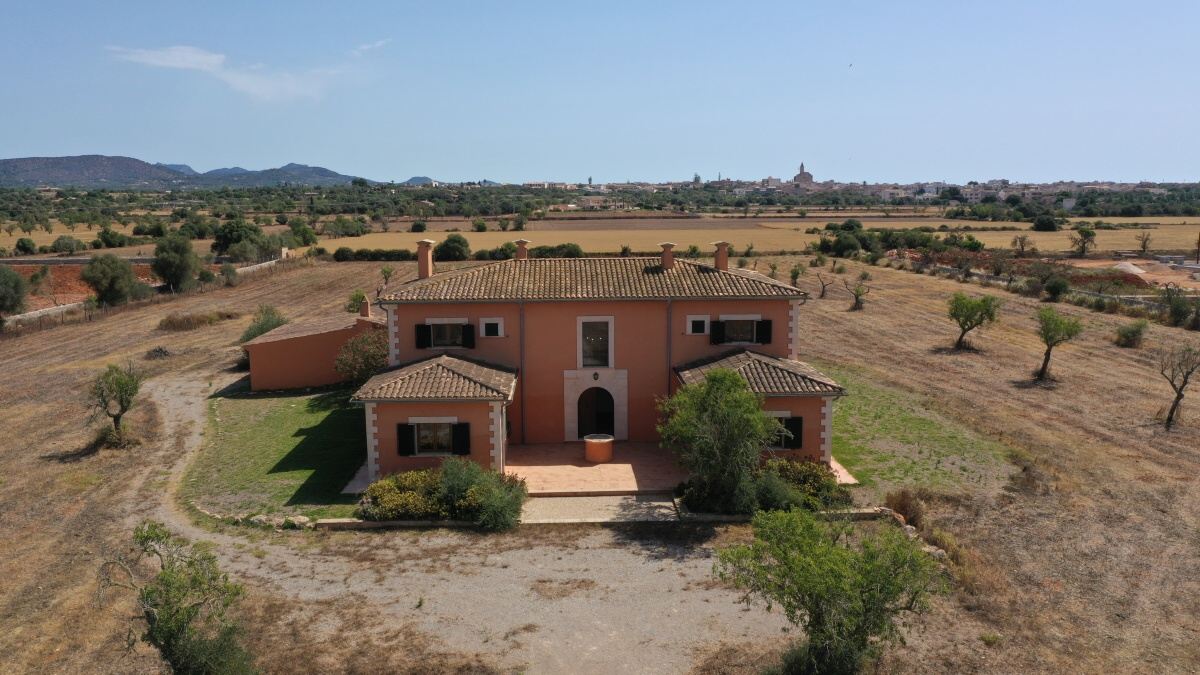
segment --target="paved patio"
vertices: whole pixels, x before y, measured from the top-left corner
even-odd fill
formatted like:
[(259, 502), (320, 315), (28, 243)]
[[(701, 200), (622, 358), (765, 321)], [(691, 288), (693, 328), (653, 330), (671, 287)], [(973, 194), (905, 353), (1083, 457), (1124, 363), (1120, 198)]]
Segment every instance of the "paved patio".
[(651, 443), (616, 442), (612, 462), (597, 464), (584, 461), (583, 442), (565, 443), (510, 446), (506, 451), (506, 472), (520, 476), (526, 480), (530, 495), (538, 497), (624, 495), (670, 492), (687, 477), (687, 473), (676, 464), (673, 454)]

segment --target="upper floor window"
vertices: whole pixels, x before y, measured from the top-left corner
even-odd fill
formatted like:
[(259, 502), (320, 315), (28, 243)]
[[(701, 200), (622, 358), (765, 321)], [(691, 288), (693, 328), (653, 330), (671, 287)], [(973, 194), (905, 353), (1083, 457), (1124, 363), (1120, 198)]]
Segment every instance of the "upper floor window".
[(475, 335), (474, 326), (468, 323), (466, 319), (427, 319), (424, 324), (415, 325), (415, 344), (417, 348), (475, 348)]
[(685, 318), (687, 322), (685, 335), (704, 335), (709, 333), (709, 315), (689, 315)]
[(580, 349), (580, 367), (608, 368), (612, 366), (612, 344), (611, 339), (612, 317), (581, 317), (579, 325)]
[(435, 347), (440, 347), (463, 346), (463, 340), (464, 324), (435, 324), (430, 326), (431, 330), (431, 345)]
[(757, 316), (739, 316), (722, 316), (720, 321), (711, 321), (709, 326), (710, 344), (738, 343), (747, 344), (770, 344), (772, 336), (772, 320), (764, 320)]

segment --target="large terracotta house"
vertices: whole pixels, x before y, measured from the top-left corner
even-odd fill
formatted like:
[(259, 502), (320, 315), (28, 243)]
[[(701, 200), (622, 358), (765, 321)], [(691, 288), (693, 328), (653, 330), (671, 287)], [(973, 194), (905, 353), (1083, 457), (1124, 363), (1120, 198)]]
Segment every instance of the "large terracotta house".
[(792, 436), (779, 451), (797, 458), (830, 462), (832, 401), (845, 392), (839, 385), (799, 360), (802, 291), (752, 271), (729, 268), (728, 244), (718, 242), (713, 265), (674, 258), (671, 244), (663, 244), (661, 257), (529, 259), (526, 241), (518, 241), (516, 259), (435, 272), (430, 240), (418, 244), (418, 278), (388, 290), (378, 301), (386, 322), (389, 368), (369, 380), (353, 397), (364, 405), (368, 446), (367, 473), (370, 481), (392, 472), (437, 464), (446, 456), (461, 455), (503, 471), (509, 447), (577, 441), (588, 434), (609, 434), (619, 442), (656, 442), (657, 400), (721, 367), (741, 374), (752, 389), (762, 395), (767, 413), (780, 417)]

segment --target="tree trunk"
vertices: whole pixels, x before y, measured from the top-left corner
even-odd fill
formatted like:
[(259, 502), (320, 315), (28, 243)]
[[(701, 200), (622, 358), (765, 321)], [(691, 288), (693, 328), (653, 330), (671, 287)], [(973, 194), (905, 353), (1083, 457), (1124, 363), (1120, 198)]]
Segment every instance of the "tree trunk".
[(1165, 428), (1169, 431), (1172, 427), (1183, 397), (1184, 396), (1182, 392), (1177, 392), (1172, 404), (1165, 419)]
[(114, 431), (119, 434), (121, 431), (121, 426), (123, 414), (117, 414), (112, 416)]
[(965, 338), (968, 332), (968, 329), (962, 329), (954, 346), (955, 350), (961, 350), (964, 346)]
[(1051, 357), (1052, 347), (1047, 347), (1041, 367), (1037, 374), (1035, 379), (1039, 381), (1045, 380), (1047, 376)]

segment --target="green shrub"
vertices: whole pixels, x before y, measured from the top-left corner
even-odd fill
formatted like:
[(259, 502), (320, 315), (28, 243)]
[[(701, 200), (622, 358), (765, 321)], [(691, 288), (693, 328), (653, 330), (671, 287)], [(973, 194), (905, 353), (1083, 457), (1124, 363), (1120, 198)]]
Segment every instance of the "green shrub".
[(805, 507), (819, 509), (845, 507), (853, 502), (849, 489), (837, 482), (836, 474), (825, 463), (776, 458), (768, 461), (765, 468), (765, 473), (773, 473), (797, 490), (803, 499)]
[(755, 488), (758, 510), (786, 510), (797, 507), (809, 508), (804, 495), (776, 472), (771, 470), (764, 470), (756, 477)]
[(229, 287), (237, 286), (240, 282), (240, 277), (235, 267), (229, 263), (225, 263), (221, 266), (220, 271), (224, 284)]
[(341, 262), (349, 261), (354, 259), (354, 250), (348, 247), (343, 246), (336, 249), (333, 255), (334, 261)]
[(213, 283), (215, 280), (215, 275), (210, 269), (204, 268), (198, 272), (197, 279), (204, 284)]
[(1070, 284), (1065, 278), (1056, 276), (1050, 278), (1045, 284), (1043, 289), (1051, 302), (1057, 302), (1070, 288)]
[(238, 342), (244, 343), (289, 322), (277, 309), (269, 305), (260, 305), (251, 323), (246, 329)]
[(433, 259), (436, 261), (462, 261), (469, 260), (471, 255), (470, 247), (467, 239), (463, 236), (459, 234), (449, 234), (445, 240), (435, 246), (433, 250)]
[(1117, 346), (1125, 348), (1136, 348), (1140, 346), (1143, 340), (1145, 331), (1148, 326), (1148, 321), (1144, 319), (1140, 319), (1117, 328), (1117, 334), (1115, 342)]
[(503, 531), (518, 525), (527, 490), (522, 479), (491, 471), (472, 461), (461, 458), (448, 458), (440, 468), (397, 473), (380, 480), (368, 487), (359, 504), (359, 515), (366, 520), (408, 520), (445, 519), (467, 521), (486, 531)]

